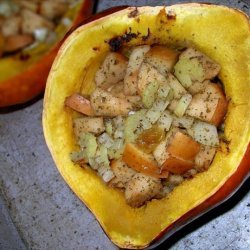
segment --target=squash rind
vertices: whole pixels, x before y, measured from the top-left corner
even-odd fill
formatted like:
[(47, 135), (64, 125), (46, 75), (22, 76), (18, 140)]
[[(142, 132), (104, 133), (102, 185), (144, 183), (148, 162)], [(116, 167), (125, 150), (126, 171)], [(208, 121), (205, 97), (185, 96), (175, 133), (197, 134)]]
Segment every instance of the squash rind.
[[(136, 9), (130, 7), (82, 26), (72, 33), (60, 49), (52, 68), (48, 79), (44, 102), (43, 123), (45, 138), (58, 169), (71, 188), (93, 213), (111, 240), (121, 248), (143, 248), (149, 245), (158, 235), (188, 212), (216, 193), (231, 176), (236, 173), (250, 140), (250, 114), (249, 69), (250, 39), (248, 18), (240, 11), (221, 6), (201, 4), (181, 4), (167, 7), (138, 7), (135, 18), (129, 15)], [(153, 200), (143, 207), (136, 209), (129, 207), (126, 203), (122, 193), (105, 185), (91, 170), (81, 168), (70, 161), (69, 154), (75, 147), (74, 137), (72, 130), (72, 118), (69, 111), (64, 109), (64, 101), (65, 97), (80, 90), (83, 94), (89, 94), (93, 89), (93, 80), (94, 74), (101, 60), (110, 49), (107, 41), (126, 32), (138, 33), (138, 31), (142, 34), (128, 42), (129, 45), (158, 43), (163, 44), (183, 46), (193, 46), (200, 50), (219, 63), (222, 68), (219, 78), (223, 81), (226, 94), (230, 100), (225, 125), (225, 137), (230, 144), (222, 143), (221, 150), (217, 152), (216, 156), (209, 170), (199, 174), (193, 179), (184, 182), (165, 198), (161, 200)], [(143, 37), (149, 37), (143, 41)]]

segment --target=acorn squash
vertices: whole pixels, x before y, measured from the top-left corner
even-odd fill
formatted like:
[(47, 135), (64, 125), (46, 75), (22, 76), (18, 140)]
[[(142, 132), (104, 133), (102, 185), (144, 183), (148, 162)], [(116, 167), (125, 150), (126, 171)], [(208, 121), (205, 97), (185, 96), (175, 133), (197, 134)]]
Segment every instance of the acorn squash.
[[(70, 187), (93, 213), (111, 240), (121, 248), (143, 248), (153, 243), (157, 244), (170, 235), (189, 220), (213, 207), (231, 194), (249, 174), (250, 148), (250, 92), (249, 71), (250, 37), (248, 17), (240, 11), (221, 6), (191, 3), (163, 7), (130, 7), (107, 16), (98, 19), (80, 27), (71, 34), (60, 49), (48, 78), (44, 101), (43, 125), (46, 141), (58, 169)], [(223, 83), (229, 103), (225, 124), (224, 138), (212, 164), (208, 171), (197, 174), (194, 178), (184, 182), (173, 190), (167, 197), (160, 200), (153, 200), (142, 207), (135, 209), (126, 204), (124, 196), (121, 192), (105, 185), (97, 175), (92, 171), (73, 164), (70, 159), (69, 154), (76, 147), (72, 127), (72, 112), (64, 107), (65, 98), (74, 93), (90, 94), (94, 87), (94, 75), (100, 63), (109, 50), (118, 50), (122, 45), (131, 46), (139, 44), (165, 44), (179, 48), (192, 46), (203, 52), (221, 65), (221, 71), (219, 77)]]
[[(32, 47), (16, 54), (2, 58), (0, 58), (0, 107), (4, 107), (27, 102), (41, 93), (44, 89), (49, 71), (63, 38), (69, 28), (61, 23), (56, 27), (55, 31), (57, 35), (56, 42), (53, 44), (47, 44), (41, 43), (37, 46), (32, 48)], [(92, 10), (94, 1), (88, 0), (82, 0), (77, 4), (69, 9), (64, 16), (66, 18), (70, 18), (73, 22), (72, 26), (75, 27), (92, 13)], [(1, 38), (0, 36), (0, 55), (1, 53)]]

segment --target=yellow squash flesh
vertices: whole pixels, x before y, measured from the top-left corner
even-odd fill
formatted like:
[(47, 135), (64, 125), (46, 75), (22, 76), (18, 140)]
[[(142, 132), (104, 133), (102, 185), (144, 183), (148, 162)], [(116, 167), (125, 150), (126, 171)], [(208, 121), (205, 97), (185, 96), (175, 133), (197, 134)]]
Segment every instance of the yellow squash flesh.
[[(43, 124), (46, 141), (56, 164), (64, 179), (76, 194), (94, 214), (106, 233), (114, 243), (123, 248), (142, 248), (146, 246), (164, 230), (179, 218), (214, 194), (237, 169), (250, 141), (250, 102), (249, 61), (250, 47), (249, 24), (248, 18), (241, 12), (221, 6), (198, 4), (185, 4), (166, 7), (154, 7), (128, 8), (97, 20), (75, 30), (62, 46), (54, 63), (48, 79), (44, 103)], [(222, 144), (222, 150), (217, 153), (212, 165), (209, 170), (196, 176), (191, 180), (186, 181), (179, 186), (166, 198), (149, 202), (145, 206), (135, 209), (128, 206), (125, 201), (123, 193), (115, 189), (107, 187), (93, 171), (84, 169), (72, 163), (69, 156), (70, 152), (76, 148), (72, 127), (72, 111), (64, 108), (64, 98), (76, 92), (88, 94), (94, 89), (94, 74), (101, 61), (110, 48), (108, 41), (117, 36), (121, 36), (127, 33), (139, 33), (137, 37), (131, 40), (128, 45), (160, 43), (172, 46), (193, 46), (219, 63), (222, 68), (219, 76), (224, 85), (226, 94), (230, 100), (225, 129), (225, 138), (230, 141), (229, 145)]]

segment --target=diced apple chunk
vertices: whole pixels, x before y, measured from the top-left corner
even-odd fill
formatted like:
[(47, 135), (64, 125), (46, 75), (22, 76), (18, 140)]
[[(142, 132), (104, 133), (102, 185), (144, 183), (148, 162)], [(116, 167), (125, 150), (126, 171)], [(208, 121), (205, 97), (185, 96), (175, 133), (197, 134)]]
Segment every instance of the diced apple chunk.
[(210, 80), (206, 80), (202, 82), (200, 82), (196, 81), (191, 84), (191, 87), (190, 85), (188, 89), (189, 93), (191, 93), (192, 95), (196, 95), (195, 94), (204, 92), (205, 88), (206, 88), (207, 84), (211, 83)]
[(47, 0), (45, 0), (41, 2), (40, 9), (40, 14), (45, 17), (51, 20), (53, 20), (57, 18), (59, 18), (67, 11), (68, 7), (67, 3), (54, 1)]
[(138, 110), (136, 109), (141, 108), (143, 107), (141, 99), (141, 97), (137, 95), (133, 95), (135, 96), (124, 96), (125, 100), (127, 100), (130, 104), (131, 102), (132, 108)]
[(194, 160), (196, 155), (197, 155), (200, 150), (200, 144), (192, 139), (190, 136), (186, 135), (183, 133), (178, 131), (178, 132), (175, 133), (169, 144), (167, 148), (167, 152), (171, 154), (173, 156), (184, 159), (185, 160)]
[(36, 13), (39, 7), (38, 2), (34, 1), (26, 0), (18, 0), (19, 5), (23, 8), (26, 9), (31, 10), (31, 11)]
[(144, 59), (144, 57), (145, 53), (149, 51), (150, 47), (149, 45), (142, 45), (144, 46), (139, 46), (134, 48), (131, 52), (129, 59), (128, 66), (126, 70), (126, 72), (124, 80), (124, 93), (127, 95), (136, 95), (138, 91), (137, 88), (137, 81), (139, 70)]
[(138, 93), (142, 96), (143, 92), (147, 85), (153, 82), (157, 82), (158, 83), (166, 81), (164, 77), (153, 67), (149, 64), (147, 63), (143, 63), (140, 68), (140, 70), (138, 76), (138, 86), (137, 84), (138, 89)]
[(127, 115), (130, 110), (132, 110), (132, 104), (124, 98), (119, 98), (114, 96), (110, 93), (100, 88), (96, 88), (94, 92), (92, 93), (90, 101), (96, 115), (99, 116), (110, 116)]
[(137, 109), (142, 107), (141, 97), (137, 95), (129, 96), (124, 94), (123, 90), (124, 88), (124, 83), (121, 81), (113, 85), (109, 88), (107, 89), (113, 96), (124, 99), (131, 103), (133, 108)]
[(205, 55), (201, 52), (193, 48), (188, 48), (180, 55), (179, 60), (176, 64), (174, 68), (174, 74), (185, 88), (189, 88), (194, 81), (202, 82), (207, 79), (211, 79), (215, 77), (219, 73), (220, 69), (220, 65), (213, 61), (212, 59)]
[(108, 186), (114, 188), (114, 187), (118, 188), (122, 188), (120, 189), (124, 188), (124, 184), (115, 176), (109, 181)]
[(79, 137), (81, 133), (88, 132), (96, 134), (99, 134), (105, 131), (105, 125), (104, 127), (103, 117), (82, 117), (74, 119), (73, 124), (73, 128), (76, 136)]
[(194, 95), (190, 104), (189, 105), (188, 109), (186, 110), (186, 114), (188, 115), (215, 125), (217, 126), (222, 122), (227, 110), (227, 101), (225, 96), (221, 88), (217, 84), (209, 83), (206, 87), (204, 91), (204, 92)]
[(149, 200), (156, 196), (161, 190), (162, 189), (162, 185), (159, 179), (154, 178), (137, 172), (127, 184), (125, 191), (125, 195), (126, 201), (130, 206), (135, 207), (139, 207)]
[(13, 52), (23, 48), (33, 43), (34, 41), (34, 40), (33, 36), (26, 34), (20, 34), (8, 36), (5, 38), (5, 42), (4, 51), (7, 52)]
[(168, 107), (169, 110), (173, 112), (174, 112), (175, 108), (177, 107), (178, 101), (179, 100), (173, 99), (170, 103)]
[(94, 109), (92, 107), (89, 100), (85, 98), (79, 94), (76, 93), (70, 96), (65, 99), (65, 106), (69, 107), (74, 110), (81, 113), (86, 115), (91, 116), (95, 115)]
[(106, 89), (110, 87), (114, 84), (118, 83), (118, 82), (123, 80), (126, 72), (127, 65), (127, 61), (126, 57), (121, 54), (114, 52), (110, 52), (106, 57), (103, 62), (100, 66), (95, 75), (95, 80), (97, 87), (101, 88)]
[(186, 160), (172, 156), (170, 155), (166, 160), (161, 167), (162, 170), (164, 171), (168, 171), (175, 174), (183, 174), (189, 170), (194, 166), (194, 162), (189, 160)]
[(167, 143), (165, 156), (165, 160), (162, 164), (161, 167), (162, 171), (168, 171), (175, 174), (182, 174), (191, 169), (194, 165), (194, 161), (196, 156), (200, 150), (200, 144), (195, 141), (190, 137), (179, 130), (174, 130), (173, 132), (172, 130), (172, 135), (169, 139)]
[(157, 163), (151, 155), (144, 152), (138, 148), (138, 147), (131, 143), (127, 143), (125, 146), (124, 152), (122, 158), (123, 161), (130, 167), (141, 173), (158, 178), (165, 178), (168, 176), (168, 172), (160, 172), (160, 168)]
[(41, 16), (27, 9), (23, 9), (21, 12), (22, 20), (22, 32), (25, 33), (29, 34), (33, 34), (36, 29), (41, 28), (45, 28), (51, 30), (55, 29), (54, 28), (54, 23)]
[(111, 163), (111, 168), (114, 174), (117, 179), (116, 178), (116, 183), (120, 183), (120, 186), (125, 187), (126, 185), (132, 178), (136, 173), (136, 171), (131, 168), (127, 166), (127, 164), (120, 159), (116, 160), (113, 160)]
[(11, 16), (11, 17), (4, 19), (2, 25), (0, 25), (0, 26), (2, 33), (5, 37), (13, 35), (17, 35), (19, 33), (21, 26), (22, 18), (19, 16)]
[(196, 121), (193, 125), (192, 129), (193, 133), (193, 137), (196, 141), (201, 143), (201, 144), (209, 146), (216, 147), (219, 145), (219, 141), (217, 129), (214, 125), (199, 121)]
[(210, 165), (213, 159), (216, 152), (216, 148), (214, 147), (206, 146), (202, 145), (200, 150), (198, 154), (196, 155), (195, 162), (195, 168), (200, 171), (207, 170)]
[(165, 77), (158, 72), (155, 68), (147, 63), (143, 63), (140, 69), (138, 77), (138, 83), (137, 88), (138, 86), (138, 92), (142, 99), (143, 104), (149, 109), (152, 105), (156, 97), (159, 86), (160, 85), (168, 85), (168, 84)]
[(166, 139), (164, 140), (158, 144), (156, 148), (154, 149), (153, 154), (154, 157), (159, 165), (162, 165), (166, 160), (169, 156), (168, 151), (167, 153), (166, 148), (168, 141), (168, 139)]
[(107, 90), (109, 92), (113, 95), (119, 97), (121, 95), (125, 96), (124, 95), (123, 93), (124, 85), (123, 81), (120, 81), (110, 86)]
[(179, 54), (176, 50), (168, 48), (165, 46), (155, 46), (149, 50), (145, 55), (145, 61), (157, 69), (161, 74), (165, 76), (167, 73), (172, 71), (174, 66), (178, 59)]

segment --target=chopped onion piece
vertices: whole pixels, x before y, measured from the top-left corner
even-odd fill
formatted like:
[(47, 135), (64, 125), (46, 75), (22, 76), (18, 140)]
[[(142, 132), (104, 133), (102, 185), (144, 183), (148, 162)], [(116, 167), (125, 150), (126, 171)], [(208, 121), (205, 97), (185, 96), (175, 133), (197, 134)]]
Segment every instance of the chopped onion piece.
[(114, 179), (114, 174), (111, 169), (112, 168), (108, 167), (101, 166), (98, 170), (99, 175), (101, 176), (104, 182), (109, 182), (113, 177)]
[(146, 110), (141, 109), (133, 114), (129, 115), (125, 120), (124, 125), (124, 130), (125, 140), (128, 142), (134, 142), (134, 141), (136, 138), (135, 131), (139, 128), (137, 127), (141, 127), (141, 122), (144, 117), (145, 119), (145, 116)]
[(167, 100), (167, 101), (163, 99), (157, 99), (154, 103), (151, 109), (153, 110), (162, 112), (166, 109), (170, 102)]
[(173, 117), (170, 113), (169, 111), (164, 111), (160, 117), (158, 121), (158, 125), (163, 128), (167, 131), (169, 130), (173, 121)]
[(147, 85), (146, 86), (143, 91), (142, 94), (142, 102), (146, 108), (148, 108), (152, 107), (153, 103), (155, 102), (156, 96), (158, 89), (159, 84), (156, 80), (155, 82), (151, 82)]
[(124, 134), (123, 127), (121, 130), (120, 128), (118, 129), (114, 132), (114, 138), (116, 139), (120, 139), (124, 138)]
[(25, 51), (23, 52), (28, 51), (35, 48), (40, 45), (40, 42), (36, 41), (35, 41), (28, 46), (22, 49), (22, 51)]
[(108, 182), (112, 179), (114, 178), (114, 174), (111, 169), (108, 169), (104, 174), (102, 177), (104, 181), (104, 182)]
[(121, 126), (123, 126), (123, 117), (121, 116), (117, 116), (113, 118), (113, 122), (115, 127), (118, 128)]
[(37, 28), (39, 29), (35, 29), (33, 34), (35, 38), (35, 40), (41, 42), (45, 42), (46, 39), (49, 32), (50, 31), (46, 28)]
[(105, 133), (101, 134), (98, 138), (98, 142), (103, 145), (107, 148), (109, 148), (113, 145), (114, 141), (107, 133)]
[(139, 122), (139, 124), (137, 128), (138, 128), (138, 131), (136, 132), (142, 132), (144, 130), (148, 129), (152, 127), (152, 124), (149, 119), (145, 116), (146, 117), (142, 117)]
[(114, 143), (111, 148), (108, 149), (108, 155), (110, 159), (119, 159), (122, 155), (124, 148), (124, 140), (122, 139), (118, 139), (114, 140)]
[(173, 116), (173, 125), (177, 127), (189, 129), (192, 127), (194, 120), (194, 118), (192, 117), (187, 116), (179, 117)]
[(151, 124), (153, 124), (160, 118), (161, 114), (161, 112), (156, 110), (151, 109), (149, 110), (148, 110), (146, 114), (146, 118), (148, 119)]
[(169, 85), (165, 84), (161, 84), (158, 89), (157, 96), (158, 94), (158, 98), (166, 98), (168, 96), (170, 89), (171, 89)]
[(91, 168), (95, 170), (99, 169), (98, 168), (98, 165), (94, 157), (92, 157), (88, 159), (88, 162)]
[(170, 73), (168, 73), (166, 77), (169, 85), (170, 85), (171, 89), (173, 89), (174, 94), (174, 98), (178, 98), (177, 99), (181, 98), (182, 95), (187, 93), (187, 91), (185, 89), (177, 79)]
[(72, 160), (74, 163), (78, 163), (82, 161), (85, 161), (85, 155), (83, 151), (78, 151), (80, 152), (74, 151), (70, 153), (71, 162)]
[(88, 133), (85, 133), (81, 134), (79, 144), (82, 149), (82, 150), (86, 155), (87, 159), (95, 156), (97, 148), (97, 145), (96, 138), (93, 134), (86, 132)]
[(12, 5), (11, 5), (10, 1), (1, 1), (0, 4), (0, 15), (6, 17), (8, 17), (12, 15), (13, 13)]
[(118, 139), (116, 140), (115, 140), (113, 145), (112, 148), (117, 149), (119, 149), (123, 147), (124, 141), (123, 139)]
[(108, 135), (111, 136), (112, 136), (113, 132), (113, 128), (112, 121), (111, 119), (105, 119), (104, 122), (105, 129)]
[(103, 145), (99, 145), (99, 148), (96, 154), (96, 158), (95, 160), (98, 164), (99, 168), (101, 166), (109, 167), (110, 161), (109, 163), (108, 154), (107, 148)]
[(174, 112), (178, 117), (182, 117), (185, 113), (185, 112), (189, 105), (192, 99), (192, 95), (188, 94), (186, 94), (181, 97), (181, 98), (178, 102), (177, 106), (175, 107)]
[(109, 149), (108, 152), (109, 159), (116, 159), (116, 160), (120, 158), (121, 158), (121, 157), (123, 153), (124, 147), (121, 148), (117, 150), (116, 150), (112, 148)]
[(71, 26), (72, 22), (72, 20), (66, 17), (64, 17), (64, 19), (63, 17), (61, 21), (63, 25), (67, 27)]
[(184, 179), (181, 175), (171, 174), (168, 179), (171, 184), (176, 185), (177, 185), (181, 184), (184, 180)]
[(135, 114), (135, 111), (129, 111), (128, 115), (132, 115)]

